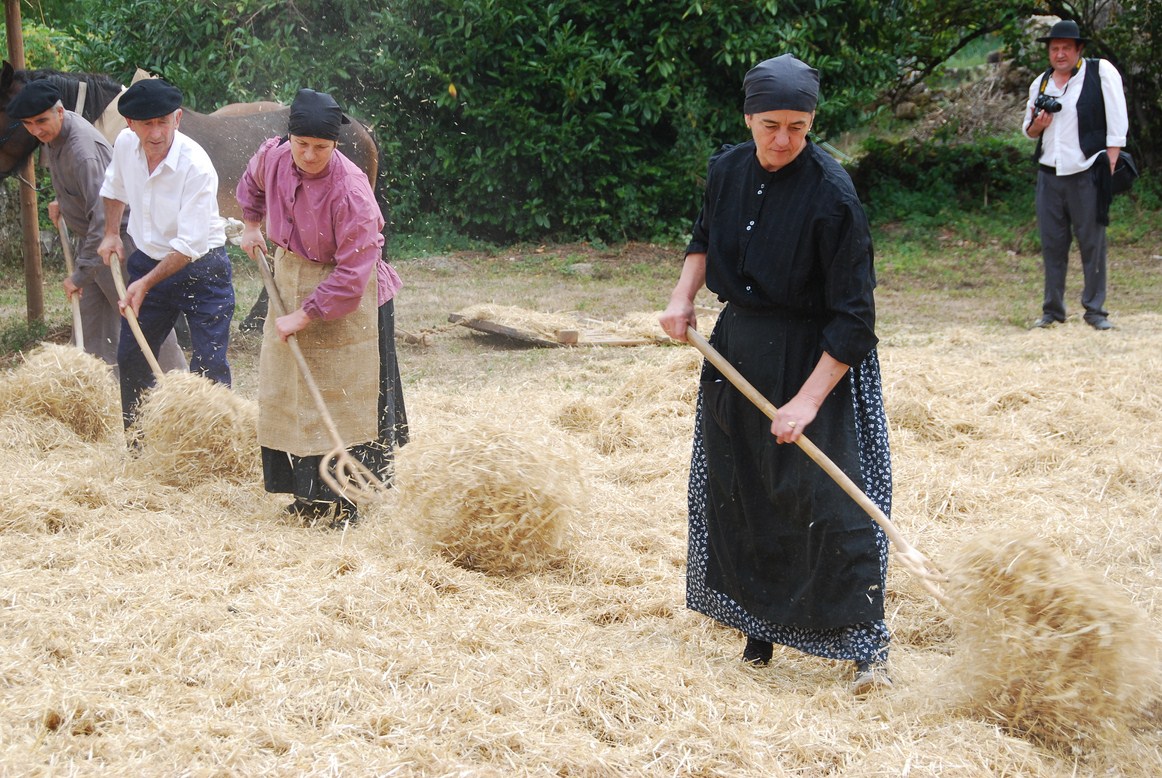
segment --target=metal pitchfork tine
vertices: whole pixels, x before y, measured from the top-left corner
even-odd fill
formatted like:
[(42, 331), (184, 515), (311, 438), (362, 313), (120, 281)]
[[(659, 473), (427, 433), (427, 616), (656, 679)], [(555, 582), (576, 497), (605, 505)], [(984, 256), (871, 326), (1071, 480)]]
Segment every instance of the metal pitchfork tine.
[[(949, 580), (927, 557), (909, 543), (885, 514), (835, 463), (803, 434), (796, 441), (797, 445), (814, 461), (882, 528), (897, 550), (896, 558), (911, 573), (916, 576), (923, 587), (941, 604), (947, 604), (946, 595), (937, 583)], [(769, 418), (775, 420), (778, 409), (752, 385), (716, 350), (692, 327), (687, 326), (687, 340), (698, 349), (727, 379)]]
[[(387, 487), (374, 473), (349, 453), (331, 416), (295, 336), (291, 334), (286, 340), (335, 447), (320, 460), (319, 470), (321, 478), (334, 491), (353, 501), (369, 501), (385, 496)], [(257, 264), (268, 294), (269, 302), (276, 318), (285, 315), (285, 307), (275, 284), (265, 252), (260, 249)]]

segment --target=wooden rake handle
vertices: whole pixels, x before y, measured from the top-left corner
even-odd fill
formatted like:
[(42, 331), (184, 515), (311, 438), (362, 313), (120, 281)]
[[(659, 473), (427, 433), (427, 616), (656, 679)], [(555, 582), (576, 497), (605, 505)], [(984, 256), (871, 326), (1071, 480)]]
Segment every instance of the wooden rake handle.
[[(901, 563), (920, 580), (921, 584), (940, 602), (946, 601), (944, 594), (936, 582), (948, 580), (946, 576), (929, 560), (907, 541), (883, 511), (824, 453), (804, 435), (800, 435), (795, 443), (815, 462), (882, 528), (890, 540), (897, 548)], [(778, 409), (692, 327), (688, 326), (686, 334), (688, 341), (729, 380), (731, 384), (741, 392), (769, 418), (775, 421)]]
[[(74, 271), (74, 259), (67, 225), (62, 217), (58, 217), (57, 227), (61, 242), (67, 274), (71, 276)], [(84, 351), (84, 341), (79, 297), (75, 294), (69, 296), (72, 311), (74, 335), (77, 347)]]
[[(320, 460), (320, 476), (333, 490), (346, 496), (370, 499), (380, 495), (386, 486), (367, 468), (350, 454), (327, 407), (324, 399), (294, 334), (290, 334), (286, 340), (305, 383), (334, 445), (334, 449)], [(261, 249), (256, 263), (268, 294), (269, 304), (276, 318), (286, 315), (285, 306), (276, 285), (265, 253)]]
[[(123, 310), (123, 314), (127, 320), (142, 352), (155, 375), (159, 380), (165, 373), (160, 366), (141, 329), (135, 312), (130, 305), (126, 304)], [(115, 286), (122, 301), (126, 300), (127, 292), (121, 269), (121, 258), (115, 253), (111, 253), (109, 262)]]

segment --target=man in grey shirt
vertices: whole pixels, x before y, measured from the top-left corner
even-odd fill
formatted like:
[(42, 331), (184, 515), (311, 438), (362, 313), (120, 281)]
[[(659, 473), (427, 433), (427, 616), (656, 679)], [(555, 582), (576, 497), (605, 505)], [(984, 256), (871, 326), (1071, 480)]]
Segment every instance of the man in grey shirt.
[[(20, 120), (26, 129), (44, 145), (44, 159), (50, 171), (56, 198), (48, 207), (50, 219), (57, 225), (61, 217), (77, 240), (76, 261), (72, 274), (63, 280), (66, 297), (79, 296), (84, 349), (117, 370), (117, 351), (121, 326), (117, 293), (110, 269), (96, 252), (104, 234), (105, 220), (104, 207), (99, 194), (112, 153), (111, 145), (88, 121), (63, 107), (59, 91), (49, 79), (37, 79), (25, 86), (10, 102), (7, 111), (10, 117)], [(187, 361), (172, 330), (157, 355), (163, 370), (187, 370)], [(126, 246), (132, 248), (132, 242), (125, 231), (126, 213), (121, 229)]]

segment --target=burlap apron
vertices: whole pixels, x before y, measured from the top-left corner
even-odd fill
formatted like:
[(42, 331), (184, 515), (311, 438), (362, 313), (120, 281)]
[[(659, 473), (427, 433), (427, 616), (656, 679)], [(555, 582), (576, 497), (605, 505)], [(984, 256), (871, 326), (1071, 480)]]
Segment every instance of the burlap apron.
[[(376, 276), (373, 272), (357, 310), (334, 321), (313, 320), (295, 336), (345, 446), (374, 441), (378, 435), (379, 362)], [(300, 456), (323, 455), (335, 447), (288, 345), (279, 339), (272, 309), (265, 322), (260, 364), (258, 439), (262, 446)], [(333, 271), (334, 265), (314, 262), (278, 247), (274, 254), (274, 279), (287, 313), (298, 309), (304, 299)]]

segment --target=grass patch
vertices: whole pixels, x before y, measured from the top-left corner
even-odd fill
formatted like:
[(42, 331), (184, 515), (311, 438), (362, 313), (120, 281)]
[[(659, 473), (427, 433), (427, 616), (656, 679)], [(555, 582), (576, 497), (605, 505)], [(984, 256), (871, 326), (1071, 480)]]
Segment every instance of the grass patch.
[(391, 233), (387, 247), (387, 254), (392, 260), (417, 258), (466, 252), (476, 252), (491, 253), (499, 248), (490, 242), (475, 239), (456, 233), (447, 223), (435, 217), (426, 217), (410, 223), (407, 232)]

